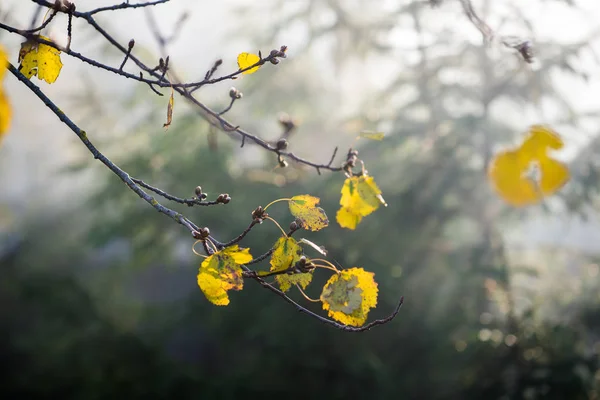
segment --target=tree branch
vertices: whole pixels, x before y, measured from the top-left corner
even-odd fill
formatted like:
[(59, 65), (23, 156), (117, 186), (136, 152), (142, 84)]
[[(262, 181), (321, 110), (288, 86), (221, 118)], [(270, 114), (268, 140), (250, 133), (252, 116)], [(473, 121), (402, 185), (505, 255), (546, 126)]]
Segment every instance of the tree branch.
[(132, 180), (130, 176), (99, 151), (91, 142), (88, 138), (86, 132), (81, 129), (65, 114), (34, 84), (11, 64), (9, 62), (8, 69), (12, 74), (32, 91), (59, 119), (73, 131), (88, 149), (95, 159), (99, 160), (116, 175), (134, 192), (141, 198), (161, 213), (165, 214), (180, 224), (185, 226), (189, 231), (193, 233), (194, 229), (184, 216), (162, 205), (151, 196), (145, 192)]

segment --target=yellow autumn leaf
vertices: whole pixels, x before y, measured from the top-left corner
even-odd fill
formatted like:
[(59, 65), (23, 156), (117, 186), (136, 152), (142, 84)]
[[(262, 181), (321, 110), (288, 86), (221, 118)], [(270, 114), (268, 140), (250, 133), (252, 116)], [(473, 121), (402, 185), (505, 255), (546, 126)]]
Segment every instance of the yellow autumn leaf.
[(8, 65), (8, 58), (2, 46), (0, 46), (0, 142), (3, 137), (8, 131), (10, 127), (12, 116), (12, 110), (10, 104), (2, 86), (2, 82), (6, 73)]
[(346, 325), (361, 326), (366, 322), (370, 309), (377, 305), (378, 287), (374, 279), (374, 273), (368, 272), (361, 268), (355, 267), (333, 275), (328, 281), (324, 287), (320, 298), (323, 304), (323, 309), (328, 311), (328, 315), (334, 319)]
[[(302, 249), (294, 238), (290, 237), (280, 237), (275, 245), (273, 253), (270, 261), (271, 267), (270, 271), (274, 272), (286, 270), (298, 262), (303, 253)], [(280, 289), (284, 292), (288, 291), (292, 285), (298, 284), (304, 289), (312, 281), (312, 272), (276, 275), (275, 278), (279, 285)]]
[(317, 231), (328, 226), (329, 221), (325, 212), (322, 208), (316, 206), (320, 203), (320, 199), (316, 197), (308, 195), (300, 195), (292, 197), (289, 201), (289, 206), (291, 214), (297, 218), (301, 223), (303, 228), (312, 231)]
[(362, 131), (359, 135), (360, 138), (364, 138), (372, 140), (381, 141), (384, 139), (385, 135), (383, 132), (366, 131)]
[(388, 206), (381, 195), (381, 191), (375, 182), (373, 177), (365, 175), (350, 177), (346, 179), (342, 188), (340, 203), (341, 207), (336, 216), (339, 226), (354, 230), (363, 217), (370, 214), (374, 211), (381, 205)]
[[(251, 66), (255, 64), (260, 61), (260, 57), (254, 54), (245, 52), (238, 54), (237, 61), (239, 69), (242, 70)], [(242, 72), (242, 74), (251, 74), (257, 71), (260, 67), (260, 65)]]
[[(563, 147), (563, 143), (559, 135), (546, 126), (534, 125), (529, 129), (527, 137), (520, 147), (499, 152), (491, 161), (488, 171), (488, 176), (496, 192), (508, 203), (516, 207), (534, 204), (557, 191), (568, 181), (570, 174), (566, 165), (548, 156), (548, 149), (557, 150)], [(532, 176), (532, 171), (537, 173), (537, 176)]]
[[(39, 43), (33, 40), (29, 39), (21, 44), (21, 48), (19, 54), (19, 63), (20, 61), (19, 71), (24, 74), (27, 78), (37, 75), (38, 79), (43, 80), (50, 84), (56, 81), (60, 73), (62, 67), (62, 63), (60, 57), (60, 50), (45, 44)], [(50, 41), (49, 37), (37, 36), (37, 38)]]
[(336, 219), (339, 225), (343, 228), (347, 228), (352, 230), (356, 229), (357, 226), (363, 218), (361, 214), (356, 214), (352, 209), (345, 207), (341, 207), (338, 211), (336, 215)]
[(228, 296), (227, 291), (232, 290), (242, 290), (243, 286), (243, 281), (242, 270), (240, 265), (248, 262), (253, 259), (248, 248), (243, 249), (239, 249), (238, 245), (234, 245), (223, 250), (215, 253), (205, 259), (200, 266), (197, 281), (199, 286), (209, 301), (216, 305), (228, 305), (230, 301)]

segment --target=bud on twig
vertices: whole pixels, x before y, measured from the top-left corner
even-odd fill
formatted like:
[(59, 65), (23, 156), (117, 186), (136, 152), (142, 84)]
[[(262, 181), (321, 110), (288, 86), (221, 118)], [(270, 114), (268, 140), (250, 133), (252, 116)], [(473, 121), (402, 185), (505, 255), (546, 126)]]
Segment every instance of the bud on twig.
[(277, 150), (283, 150), (287, 149), (288, 145), (288, 143), (286, 139), (284, 138), (282, 138), (277, 141), (276, 146)]
[(205, 239), (209, 237), (210, 235), (210, 231), (208, 227), (203, 227), (205, 228), (201, 228), (199, 232), (201, 237), (201, 239)]
[(263, 221), (268, 215), (261, 206), (260, 206), (256, 208), (252, 213), (253, 220), (257, 221), (258, 223), (262, 223)]
[(243, 97), (243, 93), (234, 87), (231, 87), (229, 93), (230, 98), (235, 99), (240, 99)]

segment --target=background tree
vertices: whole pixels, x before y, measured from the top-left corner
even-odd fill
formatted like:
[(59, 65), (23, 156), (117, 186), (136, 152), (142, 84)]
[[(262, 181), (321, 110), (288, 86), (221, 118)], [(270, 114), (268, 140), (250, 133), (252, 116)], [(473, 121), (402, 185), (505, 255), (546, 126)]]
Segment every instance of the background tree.
[[(286, 111), (300, 122), (288, 138), (294, 149), (342, 146), (363, 129), (385, 130), (385, 145), (370, 143), (359, 146), (360, 156), (381, 185), (390, 207), (352, 233), (332, 226), (321, 241), (341, 265), (369, 265), (380, 277), (380, 315), (395, 305), (398, 291), (410, 300), (399, 321), (366, 335), (352, 336), (308, 322), (259, 288), (240, 292), (226, 311), (208, 306), (189, 277), (198, 263), (189, 256), (189, 236), (166, 218), (147, 218), (147, 208), (105, 174), (93, 177), (104, 180), (77, 215), (90, 217), (89, 207), (95, 210), (84, 244), (74, 233), (72, 248), (64, 242), (62, 251), (77, 268), (95, 307), (117, 333), (134, 336), (153, 360), (169, 356), (162, 368), (178, 371), (166, 375), (136, 354), (133, 369), (149, 375), (153, 394), (174, 390), (184, 375), (192, 378), (181, 384), (182, 396), (195, 393), (220, 397), (285, 392), (295, 398), (322, 392), (337, 398), (362, 396), (424, 398), (584, 398), (594, 395), (597, 364), (594, 348), (594, 297), (595, 279), (571, 294), (580, 297), (576, 313), (571, 311), (572, 299), (562, 299), (549, 288), (541, 293), (545, 271), (528, 264), (525, 255), (506, 242), (506, 227), (539, 210), (516, 211), (503, 205), (490, 190), (484, 170), (497, 144), (506, 144), (525, 129), (520, 120), (505, 117), (515, 108), (537, 113), (536, 99), (546, 99), (568, 113), (570, 126), (576, 126), (577, 110), (568, 110), (548, 71), (571, 66), (574, 55), (582, 53), (589, 41), (567, 45), (534, 41), (541, 68), (533, 71), (514, 53), (461, 40), (456, 30), (429, 18), (443, 12), (450, 27), (465, 25), (449, 16), (463, 11), (449, 0), (432, 10), (427, 3), (412, 3), (385, 14), (386, 9), (372, 10), (373, 21), (364, 21), (366, 3), (312, 1), (288, 18), (286, 6), (269, 11), (280, 26), (266, 42), (271, 43), (299, 25), (314, 33), (302, 56), (270, 74), (257, 75), (242, 88), (246, 95), (230, 112), (233, 120), (238, 115), (257, 116), (250, 128), (266, 128), (276, 140), (284, 129), (276, 124), (273, 111)], [(262, 160), (248, 160), (255, 152), (221, 139), (192, 114), (178, 116), (167, 135), (150, 134), (164, 123), (164, 102), (157, 98), (157, 109), (147, 109), (145, 118), (116, 141), (106, 137), (107, 152), (123, 151), (116, 159), (133, 176), (144, 176), (173, 193), (189, 193), (201, 177), (203, 190), (211, 194), (229, 188), (235, 204), (265, 204), (274, 198), (296, 195), (298, 186), (322, 196), (325, 210), (336, 210), (342, 179), (334, 174), (313, 179), (314, 171), (295, 165), (278, 170), (276, 157), (260, 152)], [(332, 74), (371, 76), (370, 64), (380, 68), (387, 58), (396, 64), (384, 86), (369, 87), (368, 94), (332, 113), (327, 105), (346, 96), (345, 87), (328, 84), (327, 72), (313, 77), (307, 65), (316, 65)], [(195, 211), (217, 237), (234, 237), (248, 221), (248, 214), (225, 208)], [(7, 262), (11, 265), (34, 265), (47, 258), (41, 250), (38, 254), (17, 250), (31, 247), (25, 240)], [(593, 193), (596, 181), (580, 174), (565, 191), (566, 200), (580, 197), (582, 188)], [(52, 353), (34, 338), (19, 351), (52, 359)], [(393, 48), (394, 27), (399, 25), (415, 48)], [(268, 249), (272, 242), (263, 235), (249, 235), (244, 242), (248, 247)], [(558, 251), (548, 262), (538, 256), (533, 260), (561, 270), (566, 266)], [(86, 347), (85, 341), (65, 340), (63, 347), (76, 354)], [(566, 117), (554, 112), (542, 121), (560, 129)], [(311, 12), (327, 16), (333, 27), (316, 27)], [(563, 202), (545, 201), (546, 212), (560, 212)], [(106, 376), (107, 390), (119, 391), (119, 379)], [(497, 11), (481, 15), (490, 25), (501, 18)], [(94, 392), (99, 382), (78, 388), (84, 396)], [(107, 337), (89, 332), (83, 336), (94, 343)], [(595, 271), (576, 262), (574, 274)], [(10, 298), (21, 305), (25, 295), (13, 293)], [(55, 340), (71, 328), (56, 328)], [(145, 92), (132, 98), (132, 104), (148, 97)], [(87, 376), (97, 368), (90, 366), (78, 373)], [(76, 360), (63, 371), (78, 370)], [(55, 366), (51, 363), (41, 367), (42, 374)], [(333, 37), (331, 49), (320, 47)], [(89, 322), (74, 331), (87, 332)], [(470, 37), (478, 32), (468, 24)], [(198, 139), (204, 131), (210, 140)], [(376, 41), (388, 35), (388, 43)]]

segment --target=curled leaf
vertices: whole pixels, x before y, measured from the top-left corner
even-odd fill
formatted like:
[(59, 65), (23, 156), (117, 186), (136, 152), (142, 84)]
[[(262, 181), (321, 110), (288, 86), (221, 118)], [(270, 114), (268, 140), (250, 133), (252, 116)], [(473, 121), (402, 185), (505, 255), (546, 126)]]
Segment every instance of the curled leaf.
[[(50, 84), (55, 82), (59, 75), (63, 64), (60, 58), (60, 50), (45, 44), (39, 43), (31, 39), (29, 39), (21, 44), (21, 48), (19, 54), (19, 63), (20, 61), (19, 71), (29, 78), (36, 76), (41, 80), (43, 80)], [(50, 41), (49, 38), (39, 35), (37, 38)]]
[[(242, 70), (251, 66), (257, 63), (261, 60), (259, 56), (251, 53), (244, 52), (239, 54), (237, 58), (237, 61), (239, 69)], [(257, 66), (249, 69), (241, 73), (243, 74), (251, 74), (257, 71), (261, 67), (258, 64)]]
[(381, 191), (376, 184), (372, 176), (363, 175), (359, 176), (353, 176), (346, 179), (342, 188), (340, 203), (341, 207), (336, 216), (339, 226), (354, 230), (363, 217), (370, 214), (374, 211), (381, 205), (388, 206), (381, 195)]
[(378, 290), (377, 284), (374, 279), (374, 274), (363, 269), (355, 267), (333, 275), (328, 281), (324, 287), (320, 298), (323, 304), (323, 309), (328, 311), (328, 315), (334, 319), (346, 325), (361, 326), (366, 322), (370, 309), (376, 306), (377, 302)]
[(319, 246), (312, 242), (304, 238), (300, 239), (299, 243), (306, 244), (313, 248), (316, 251), (322, 255), (325, 256), (327, 255), (327, 251), (324, 246)]
[(168, 129), (172, 122), (173, 111), (174, 105), (174, 93), (173, 89), (172, 89), (167, 109), (167, 122), (162, 126), (167, 129)]
[[(271, 267), (270, 271), (274, 272), (283, 271), (288, 269), (297, 263), (302, 255), (302, 249), (294, 238), (290, 237), (282, 237), (275, 243), (273, 253), (270, 261)], [(305, 288), (312, 281), (312, 272), (306, 272), (304, 273), (296, 273), (275, 275), (275, 278), (279, 285), (280, 289), (284, 292), (288, 291), (292, 285), (298, 284)]]
[(568, 181), (570, 174), (566, 165), (548, 156), (548, 150), (556, 150), (563, 147), (563, 143), (559, 135), (548, 127), (535, 125), (529, 129), (527, 137), (521, 146), (514, 149), (502, 151), (491, 160), (488, 172), (488, 176), (495, 190), (505, 202), (517, 207), (534, 204), (557, 191)]
[(215, 253), (205, 259), (201, 264), (197, 278), (198, 285), (205, 295), (207, 299), (216, 305), (228, 305), (230, 301), (228, 296), (227, 291), (232, 290), (242, 290), (243, 286), (243, 281), (242, 270), (240, 265), (248, 262), (253, 259), (248, 248), (243, 249), (239, 249), (238, 245), (234, 245), (223, 250)]
[(362, 131), (359, 135), (360, 138), (364, 138), (372, 140), (381, 141), (384, 139), (385, 134), (382, 132), (366, 131)]
[(317, 231), (328, 226), (329, 221), (325, 212), (322, 208), (316, 206), (320, 203), (320, 199), (316, 197), (308, 195), (299, 195), (292, 197), (289, 201), (289, 206), (291, 214), (297, 218), (305, 229), (313, 231)]

